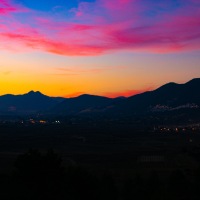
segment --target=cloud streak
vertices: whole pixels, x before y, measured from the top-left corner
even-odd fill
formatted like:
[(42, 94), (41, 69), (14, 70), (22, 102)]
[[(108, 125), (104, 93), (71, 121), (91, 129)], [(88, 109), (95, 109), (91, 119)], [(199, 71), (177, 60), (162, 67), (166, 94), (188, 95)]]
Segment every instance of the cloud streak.
[[(69, 10), (70, 17), (63, 16), (62, 19), (54, 15), (31, 10), (21, 5), (14, 3), (14, 1), (8, 1), (0, 0), (0, 48), (15, 51), (42, 51), (61, 55), (72, 56), (88, 56), (99, 55), (116, 51), (140, 51), (161, 53), (185, 51), (200, 49), (200, 5), (197, 0), (178, 0), (178, 4), (174, 5), (174, 1), (171, 0), (160, 3), (152, 0), (145, 0), (141, 1), (137, 0), (97, 0), (94, 2), (81, 2), (78, 7)], [(23, 20), (21, 16), (25, 16)]]
[[(63, 72), (60, 74), (65, 75), (77, 75), (87, 73), (94, 74), (99, 73), (97, 74), (104, 72), (104, 71), (115, 70), (119, 69), (123, 70), (127, 68), (126, 66), (117, 66), (111, 67), (113, 66), (109, 66), (102, 68), (103, 67), (99, 68), (85, 68), (80, 66), (76, 66), (72, 68), (67, 67), (65, 68), (55, 68), (56, 71)], [(71, 74), (74, 73), (76, 74)]]
[(6, 14), (6, 16), (11, 13), (16, 13), (27, 12), (28, 10), (28, 9), (19, 5), (15, 4), (10, 0), (0, 0), (0, 16), (3, 15), (5, 16)]

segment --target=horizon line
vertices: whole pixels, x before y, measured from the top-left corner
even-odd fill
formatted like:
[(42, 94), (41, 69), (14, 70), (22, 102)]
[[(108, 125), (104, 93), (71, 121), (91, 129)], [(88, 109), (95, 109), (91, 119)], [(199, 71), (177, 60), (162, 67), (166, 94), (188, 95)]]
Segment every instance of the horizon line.
[(160, 86), (155, 88), (156, 87), (149, 87), (145, 89), (141, 90), (135, 90), (137, 89), (130, 90), (126, 90), (118, 92), (105, 92), (101, 94), (92, 94), (85, 92), (87, 93), (82, 92), (78, 92), (62, 96), (55, 95), (48, 95), (44, 93), (39, 90), (29, 90), (29, 91), (22, 94), (11, 94), (9, 93), (0, 95), (1, 98), (1, 96), (10, 95), (17, 96), (24, 95), (28, 94), (32, 92), (35, 93), (39, 93), (45, 96), (51, 97), (54, 98), (76, 98), (81, 96), (84, 95), (98, 96), (103, 97), (114, 99), (114, 98), (118, 98), (123, 97), (121, 98), (126, 98), (140, 94), (145, 93), (143, 92), (153, 91), (167, 84), (171, 83), (180, 84), (178, 85), (183, 85), (195, 80), (200, 79), (200, 77), (198, 78), (193, 78), (188, 81), (187, 81), (183, 83), (168, 82)]

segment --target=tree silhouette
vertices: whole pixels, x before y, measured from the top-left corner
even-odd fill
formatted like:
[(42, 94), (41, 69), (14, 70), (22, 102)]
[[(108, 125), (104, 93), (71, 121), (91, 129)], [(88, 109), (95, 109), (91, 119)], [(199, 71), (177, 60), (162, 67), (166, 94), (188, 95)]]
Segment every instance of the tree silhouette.
[(101, 193), (101, 199), (112, 200), (117, 200), (119, 195), (118, 196), (118, 191), (116, 186), (115, 181), (111, 173), (107, 172), (105, 173), (104, 173), (101, 179), (100, 185), (102, 186), (100, 187)]
[(190, 195), (190, 183), (187, 179), (185, 175), (182, 170), (176, 170), (172, 172), (170, 178), (169, 177), (168, 190), (168, 194), (170, 195), (170, 199), (189, 199)]
[[(27, 193), (30, 199), (34, 198), (41, 199), (47, 198), (52, 199), (61, 195), (61, 186), (63, 183), (64, 173), (64, 169), (61, 164), (62, 162), (61, 158), (52, 150), (47, 151), (47, 153), (43, 155), (37, 150), (28, 150), (30, 151), (18, 157), (15, 163), (15, 169), (16, 167), (15, 176), (16, 180), (21, 187), (18, 191), (18, 195), (22, 198), (22, 197), (27, 198)], [(31, 197), (29, 196), (31, 193)]]
[(92, 174), (87, 170), (83, 167), (79, 166), (69, 166), (67, 169), (66, 175), (67, 187), (67, 195), (68, 199), (78, 200), (84, 198), (89, 200), (93, 200), (96, 199), (96, 200), (100, 199), (99, 192), (99, 181), (97, 177)]
[(163, 187), (162, 183), (159, 178), (158, 173), (155, 171), (153, 171), (148, 178), (146, 182), (146, 195), (147, 195), (149, 200), (159, 200), (163, 198)]

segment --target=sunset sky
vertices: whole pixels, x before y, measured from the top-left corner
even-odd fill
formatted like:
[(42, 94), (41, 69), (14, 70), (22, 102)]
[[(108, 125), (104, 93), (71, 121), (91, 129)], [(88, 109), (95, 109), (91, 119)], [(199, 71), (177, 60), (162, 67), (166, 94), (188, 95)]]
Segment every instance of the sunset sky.
[(200, 0), (85, 0), (0, 0), (0, 95), (7, 94), (23, 94), (31, 90), (38, 91), (50, 96), (61, 96), (68, 97), (77, 96), (84, 93), (113, 97), (120, 96), (128, 96), (156, 88), (168, 82), (184, 83), (193, 78), (200, 77)]

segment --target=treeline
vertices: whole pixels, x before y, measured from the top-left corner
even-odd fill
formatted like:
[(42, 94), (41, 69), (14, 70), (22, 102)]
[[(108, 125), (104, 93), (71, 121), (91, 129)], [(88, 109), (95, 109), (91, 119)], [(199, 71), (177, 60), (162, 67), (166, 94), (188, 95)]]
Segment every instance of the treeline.
[(170, 199), (179, 200), (195, 200), (200, 198), (200, 169), (195, 171), (191, 172), (190, 176), (186, 175), (184, 171), (180, 170), (175, 170), (165, 179), (161, 178), (157, 172), (153, 172), (143, 178), (142, 174), (137, 174), (132, 177), (127, 178), (123, 177), (119, 178), (115, 176), (112, 172), (105, 171), (100, 173), (74, 164), (70, 164), (66, 166), (63, 165), (62, 160), (58, 154), (51, 150), (50, 150), (43, 154), (37, 150), (30, 150), (30, 151), (18, 157), (14, 164), (14, 171), (10, 174), (0, 174), (0, 180), (1, 184), (0, 191), (0, 200), (7, 200), (15, 199), (26, 200), (79, 200), (83, 199), (92, 200), (154, 200), (166, 200)]

